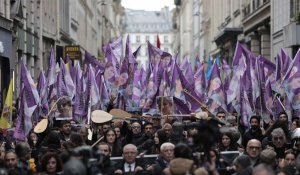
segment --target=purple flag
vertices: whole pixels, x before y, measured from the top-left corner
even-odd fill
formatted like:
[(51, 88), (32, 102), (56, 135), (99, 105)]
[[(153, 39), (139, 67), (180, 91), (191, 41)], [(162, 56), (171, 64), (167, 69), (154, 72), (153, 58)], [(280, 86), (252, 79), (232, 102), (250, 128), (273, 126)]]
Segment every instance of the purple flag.
[(63, 83), (64, 82), (66, 89), (68, 98), (69, 96), (71, 100), (72, 99), (73, 99), (75, 95), (75, 86), (71, 77), (70, 73), (67, 68), (62, 59), (61, 57), (60, 61), (61, 63), (60, 67), (60, 71), (62, 72)]
[(209, 80), (208, 87), (208, 91), (207, 95), (209, 100), (208, 103), (209, 111), (213, 114), (215, 115), (218, 111), (220, 108), (225, 111), (227, 111), (226, 100), (226, 99), (223, 87), (222, 81), (220, 77), (219, 69), (217, 64), (214, 62), (211, 75)]
[(86, 101), (85, 101), (84, 84), (84, 78), (83, 78), (81, 69), (79, 65), (80, 64), (76, 64), (75, 69), (76, 70), (75, 77), (75, 86), (76, 92), (75, 96), (74, 101), (73, 113), (74, 119), (80, 123), (86, 123), (88, 119), (84, 118), (87, 114), (87, 109), (85, 109), (85, 105)]
[(290, 58), (284, 49), (281, 49), (280, 53), (280, 57), (278, 57), (282, 60), (280, 61), (282, 66), (281, 67), (282, 76), (287, 72), (290, 65), (291, 65), (292, 61), (291, 56)]
[(61, 67), (57, 77), (57, 86), (56, 84), (57, 96), (59, 97), (64, 96), (68, 96), (68, 94), (66, 86), (64, 79), (64, 71), (62, 71), (62, 68), (64, 63), (62, 60), (61, 64), (60, 68)]
[(240, 91), (239, 93), (240, 87), (240, 76), (241, 78), (244, 74), (246, 70), (246, 59), (243, 54), (240, 60), (239, 58), (239, 64), (235, 67), (233, 69), (234, 74), (233, 75), (230, 82), (228, 91), (227, 92), (227, 104), (230, 104), (230, 102), (232, 106), (236, 111), (240, 111)]
[(106, 105), (109, 101), (109, 97), (108, 90), (105, 83), (104, 76), (99, 72), (101, 71), (98, 71), (95, 78), (97, 85), (97, 86), (99, 90), (101, 105), (101, 109), (104, 110), (105, 108), (105, 103)]
[(99, 71), (104, 72), (105, 66), (105, 65), (101, 63), (97, 60), (94, 58), (93, 57), (88, 51), (85, 51), (85, 56), (84, 63), (86, 64), (87, 68), (90, 63), (95, 69), (96, 70), (101, 70)]
[(100, 97), (99, 92), (95, 79), (95, 73), (93, 67), (90, 65), (89, 64), (87, 75), (87, 79), (86, 96), (86, 105), (85, 109), (88, 109), (89, 105), (88, 107), (89, 104), (91, 108), (92, 106), (92, 112), (94, 107), (96, 110), (100, 102)]
[(206, 83), (205, 74), (204, 65), (205, 64), (201, 63), (200, 64), (197, 71), (194, 76), (195, 76), (195, 90), (198, 96), (200, 97), (201, 101), (205, 103), (207, 99), (206, 90)]
[(190, 108), (180, 99), (175, 97), (173, 97), (173, 101), (175, 109), (174, 109), (177, 114), (189, 114), (192, 112), (188, 109)]
[(235, 51), (233, 59), (232, 66), (234, 67), (238, 66), (241, 58), (244, 57), (247, 65), (248, 63), (249, 65), (249, 59), (251, 58), (255, 58), (254, 54), (244, 46), (241, 43), (237, 42)]
[(299, 109), (300, 107), (300, 70), (299, 72), (300, 66), (300, 51), (299, 49), (285, 77), (285, 90), (288, 98), (292, 105), (292, 108), (295, 109)]
[(47, 74), (48, 86), (49, 87), (54, 84), (55, 84), (56, 80), (56, 75), (57, 77), (56, 71), (56, 67), (55, 69), (56, 63), (54, 53), (54, 51), (52, 47), (51, 49), (49, 63)]
[(32, 121), (35, 122), (37, 122), (41, 116), (45, 116), (47, 115), (49, 110), (48, 97), (48, 91), (46, 79), (45, 75), (43, 71), (41, 71), (38, 79), (37, 90), (40, 97), (40, 100), (38, 106), (35, 111), (33, 117)]
[(250, 103), (247, 96), (247, 92), (245, 90), (246, 87), (245, 86), (247, 79), (246, 81), (246, 76), (245, 74), (241, 77), (240, 84), (240, 109), (241, 121), (244, 126), (249, 127), (249, 120), (250, 118), (253, 114), (252, 107), (251, 109)]
[(139, 105), (140, 99), (141, 101), (143, 87), (142, 82), (142, 78), (144, 71), (143, 69), (139, 69), (137, 70), (136, 70), (134, 74), (133, 91), (132, 100), (134, 104), (133, 103), (133, 107), (138, 107)]
[(23, 61), (21, 68), (21, 85), (20, 83), (21, 91), (20, 90), (21, 94), (20, 93), (21, 100), (20, 109), (17, 123), (16, 128), (14, 134), (14, 138), (18, 140), (24, 141), (27, 136), (32, 128), (32, 115), (36, 108), (38, 104), (39, 100), (39, 95), (32, 78), (25, 65)]

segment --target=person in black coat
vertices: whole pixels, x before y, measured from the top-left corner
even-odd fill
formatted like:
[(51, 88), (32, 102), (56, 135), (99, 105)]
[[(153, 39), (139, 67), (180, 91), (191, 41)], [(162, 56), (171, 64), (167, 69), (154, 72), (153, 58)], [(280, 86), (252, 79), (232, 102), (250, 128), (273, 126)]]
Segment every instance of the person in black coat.
[(138, 154), (138, 151), (136, 146), (132, 144), (128, 144), (124, 146), (123, 151), (123, 161), (116, 164), (114, 173), (117, 174), (119, 174), (130, 173), (128, 174), (140, 172), (144, 170), (143, 165), (141, 162), (136, 159)]

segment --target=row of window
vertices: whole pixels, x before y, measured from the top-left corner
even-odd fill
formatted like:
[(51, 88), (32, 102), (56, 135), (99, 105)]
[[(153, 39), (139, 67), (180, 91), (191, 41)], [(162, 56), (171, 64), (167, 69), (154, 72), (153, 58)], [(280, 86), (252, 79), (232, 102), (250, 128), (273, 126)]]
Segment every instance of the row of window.
[[(155, 35), (156, 36), (152, 36), (146, 35), (145, 37), (145, 41), (144, 39), (145, 43), (147, 41), (152, 42), (153, 40), (156, 44), (157, 40), (157, 36)], [(159, 37), (160, 42), (163, 43), (169, 43), (169, 39), (167, 35), (163, 36), (163, 41), (161, 37)], [(136, 43), (141, 43), (144, 38), (144, 36), (136, 35), (135, 40)]]

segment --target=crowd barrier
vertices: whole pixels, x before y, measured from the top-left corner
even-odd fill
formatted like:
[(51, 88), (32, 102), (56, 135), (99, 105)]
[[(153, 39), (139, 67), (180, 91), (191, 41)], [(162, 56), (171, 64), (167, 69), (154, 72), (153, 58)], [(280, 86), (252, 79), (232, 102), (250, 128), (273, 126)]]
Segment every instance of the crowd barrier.
[[(220, 158), (221, 158), (225, 161), (230, 164), (232, 164), (233, 160), (239, 155), (242, 154), (238, 151), (225, 151), (220, 153)], [(144, 155), (141, 157), (142, 156), (137, 156), (137, 159), (142, 159), (144, 163), (144, 164), (149, 165), (153, 164), (155, 160), (156, 160), (158, 155), (157, 154), (153, 154), (151, 155)], [(112, 157), (109, 159), (115, 162), (119, 162), (123, 160), (123, 157)], [(202, 152), (196, 152), (198, 153), (193, 153), (193, 155), (195, 158), (199, 158), (205, 154)]]

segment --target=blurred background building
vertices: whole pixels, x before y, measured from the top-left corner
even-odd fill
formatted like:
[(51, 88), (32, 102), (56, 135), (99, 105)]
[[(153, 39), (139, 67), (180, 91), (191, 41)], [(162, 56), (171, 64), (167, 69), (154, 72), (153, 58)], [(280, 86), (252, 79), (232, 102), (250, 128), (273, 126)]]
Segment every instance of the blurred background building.
[(148, 48), (147, 43), (148, 41), (152, 44), (156, 46), (157, 42), (157, 37), (159, 38), (161, 50), (174, 54), (171, 45), (173, 41), (173, 36), (171, 20), (171, 13), (168, 7), (166, 7), (161, 9), (161, 11), (149, 11), (139, 10), (125, 9), (123, 20), (123, 44), (125, 49), (126, 39), (129, 34), (132, 50), (135, 51), (140, 45), (141, 47), (138, 57), (138, 61), (145, 67), (147, 65), (148, 55)]
[[(19, 86), (20, 64), (22, 58), (36, 81), (38, 75), (41, 70), (46, 70), (48, 66), (49, 54), (52, 47), (55, 53), (55, 58), (65, 57), (65, 46), (79, 46), (82, 52), (86, 50), (99, 59), (103, 59), (103, 55), (101, 49), (103, 45), (116, 38), (121, 35), (122, 31), (121, 21), (125, 9), (121, 5), (121, 0), (30, 0), (0, 0), (0, 87), (1, 97), (5, 96), (6, 89), (8, 86), (10, 78), (14, 75), (16, 95), (18, 92)], [(82, 61), (84, 55), (83, 53), (77, 61)]]
[(173, 50), (179, 50), (182, 59), (185, 55), (189, 55), (192, 63), (196, 63), (194, 60), (198, 54), (202, 61), (207, 61), (208, 57), (217, 57), (224, 58), (230, 63), (233, 56), (237, 40), (246, 45), (251, 51), (257, 55), (261, 55), (273, 61), (274, 61), (277, 53), (284, 47), (290, 56), (294, 56), (298, 49), (300, 44), (300, 0), (289, 0), (285, 1), (277, 0), (225, 0), (221, 1), (217, 0), (173, 0), (176, 7), (174, 11), (172, 20), (175, 39), (173, 46)]

